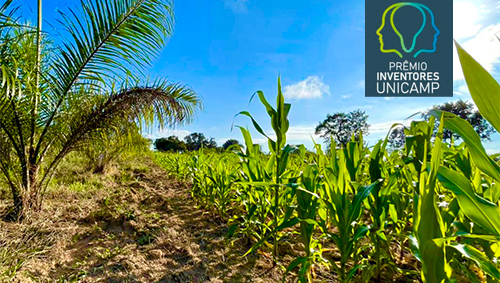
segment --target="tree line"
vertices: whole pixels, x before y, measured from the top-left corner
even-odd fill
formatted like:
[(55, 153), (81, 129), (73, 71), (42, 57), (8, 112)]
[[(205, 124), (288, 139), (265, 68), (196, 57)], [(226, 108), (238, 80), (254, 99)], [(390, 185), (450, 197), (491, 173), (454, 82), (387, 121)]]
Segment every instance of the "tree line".
[(243, 146), (235, 139), (230, 139), (223, 143), (223, 144), (220, 148), (214, 138), (206, 138), (204, 134), (195, 132), (187, 136), (181, 141), (177, 136), (173, 135), (165, 138), (160, 138), (155, 140), (153, 144), (156, 150), (166, 152), (166, 151), (175, 152), (179, 152), (196, 151), (202, 148), (209, 149), (213, 149), (226, 150), (230, 148), (239, 147)]
[[(316, 128), (315, 133), (323, 138), (327, 146), (331, 146), (331, 141), (335, 142), (337, 147), (342, 147), (347, 145), (353, 138), (358, 141), (359, 137), (368, 135), (370, 126), (368, 122), (369, 115), (359, 109), (348, 113), (340, 112), (333, 114), (328, 114), (326, 119), (318, 124)], [(493, 127), (483, 118), (473, 103), (467, 101), (460, 100), (453, 102), (446, 102), (442, 104), (435, 105), (427, 110), (437, 110), (446, 111), (454, 114), (467, 121), (471, 124), (482, 140), (491, 140), (491, 135), (494, 131)], [(389, 143), (392, 148), (400, 148), (404, 146), (405, 140), (405, 128), (402, 126), (392, 129), (389, 138)], [(459, 139), (459, 136), (445, 129), (443, 135), (443, 140), (450, 142), (454, 139)], [(420, 114), (422, 119), (429, 119), (427, 111)], [(440, 122), (437, 122), (435, 131), (437, 131)]]

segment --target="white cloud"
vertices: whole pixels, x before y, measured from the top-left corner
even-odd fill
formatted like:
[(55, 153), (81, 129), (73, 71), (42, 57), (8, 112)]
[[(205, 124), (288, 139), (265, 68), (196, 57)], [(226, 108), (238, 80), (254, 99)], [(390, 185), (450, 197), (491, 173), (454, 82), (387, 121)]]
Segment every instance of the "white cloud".
[(456, 94), (460, 96), (470, 96), (470, 93), (467, 86), (464, 81), (464, 83), (458, 87), (455, 88), (454, 94)]
[(358, 87), (364, 89), (365, 87), (365, 80), (361, 80), (358, 84)]
[[(477, 35), (460, 45), (483, 66), (487, 71), (492, 72), (494, 69), (496, 64), (500, 62), (500, 43), (495, 35), (500, 31), (500, 24), (496, 24), (481, 29)], [(464, 79), (458, 55), (455, 48), (454, 53), (454, 69), (453, 74), (454, 80), (459, 80)]]
[(291, 126), (287, 134), (287, 139), (291, 141), (300, 141), (302, 142), (307, 141), (311, 141), (312, 139), (316, 140), (317, 143), (321, 138), (320, 136), (315, 134), (315, 130), (316, 126), (314, 125), (310, 125), (312, 126)]
[(499, 150), (495, 148), (490, 148), (486, 149), (487, 154), (491, 155), (498, 154), (499, 152)]
[(247, 0), (223, 0), (226, 7), (230, 9), (234, 12), (239, 13), (246, 13), (248, 10), (247, 4)]
[(344, 95), (343, 94), (342, 99), (348, 99), (352, 98), (352, 95), (348, 94)]
[(478, 33), (482, 26), (476, 22), (480, 19), (478, 8), (473, 2), (465, 1), (455, 1), (453, 4), (453, 17), (454, 15), (453, 27), (454, 39), (458, 40), (466, 38), (473, 36)]
[(406, 126), (406, 127), (410, 126), (411, 122), (411, 120), (407, 120), (403, 121), (395, 121), (379, 123), (371, 124), (369, 131), (370, 135), (375, 134), (382, 134), (386, 135), (389, 131), (391, 127), (395, 124), (402, 124)]
[[(316, 125), (299, 125), (297, 126), (290, 126), (290, 127), (287, 133), (287, 143), (292, 144), (300, 144), (310, 142), (314, 139), (318, 143), (322, 142), (321, 136), (315, 134)], [(263, 145), (267, 145), (267, 139), (260, 136), (253, 138), (253, 142)], [(271, 139), (275, 139), (277, 137), (271, 129), (265, 132)]]
[(330, 87), (322, 82), (322, 78), (315, 76), (309, 76), (308, 78), (295, 84), (291, 85), (285, 86), (284, 91), (284, 96), (290, 99), (300, 99), (321, 98), (324, 94), (330, 95)]

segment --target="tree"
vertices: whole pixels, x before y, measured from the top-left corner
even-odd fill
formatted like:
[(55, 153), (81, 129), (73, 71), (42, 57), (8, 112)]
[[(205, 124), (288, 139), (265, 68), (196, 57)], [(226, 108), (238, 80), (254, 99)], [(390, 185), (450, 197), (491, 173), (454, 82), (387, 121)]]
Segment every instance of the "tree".
[(56, 23), (61, 31), (56, 41), (51, 39), (51, 35), (42, 31), (41, 0), (38, 0), (38, 20), (36, 25), (21, 21), (16, 8), (9, 0), (0, 5), (0, 60), (2, 83), (0, 87), (0, 170), (12, 192), (13, 208), (8, 215), (18, 220), (29, 212), (40, 210), (43, 193), (60, 161), (69, 153), (85, 146), (92, 146), (91, 141), (98, 138), (98, 132), (122, 125), (126, 122), (133, 122), (140, 126), (158, 125), (162, 128), (176, 124), (189, 122), (194, 114), (201, 106), (201, 101), (193, 90), (161, 78), (150, 81), (136, 75), (137, 71), (146, 68), (162, 49), (172, 32), (173, 18), (173, 6), (168, 0), (81, 0), (81, 8), (62, 15), (62, 19)]
[(185, 137), (184, 139), (186, 143), (187, 149), (190, 151), (194, 151), (198, 150), (202, 148), (217, 148), (217, 144), (214, 138), (210, 138), (210, 140), (209, 140), (205, 137), (203, 133), (191, 133), (191, 134)]
[(241, 148), (242, 146), (238, 140), (234, 139), (230, 139), (226, 141), (222, 146), (223, 149), (226, 150), (231, 146), (233, 146), (233, 145), (238, 147)]
[(316, 128), (315, 133), (323, 138), (329, 146), (331, 137), (339, 146), (346, 146), (353, 136), (354, 136), (357, 141), (361, 135), (367, 135), (370, 126), (367, 122), (368, 118), (364, 111), (357, 110), (347, 113), (340, 112), (332, 115), (328, 114), (326, 119), (320, 123)]
[(218, 146), (216, 140), (215, 142), (215, 138), (211, 138), (205, 142), (203, 146), (204, 148), (211, 149), (216, 149)]
[(400, 148), (404, 146), (406, 141), (406, 138), (403, 125), (402, 127), (393, 128), (389, 136), (388, 142), (391, 147), (395, 149)]
[[(469, 122), (478, 134), (482, 140), (491, 140), (490, 137), (494, 130), (492, 126), (488, 122), (486, 119), (484, 119), (473, 103), (468, 101), (459, 100), (454, 102), (446, 102), (442, 104), (438, 105), (434, 105), (430, 110), (437, 110), (446, 111), (452, 113)], [(451, 141), (451, 138), (459, 139), (460, 137), (449, 130), (445, 129), (443, 133), (443, 141)], [(423, 114), (423, 118), (428, 118), (428, 114)], [(438, 127), (439, 121), (437, 121), (436, 126), (436, 133)]]
[(187, 150), (187, 147), (185, 142), (181, 140), (179, 140), (177, 136), (169, 136), (171, 137), (157, 139), (155, 140), (154, 145), (155, 149), (159, 151), (183, 152)]

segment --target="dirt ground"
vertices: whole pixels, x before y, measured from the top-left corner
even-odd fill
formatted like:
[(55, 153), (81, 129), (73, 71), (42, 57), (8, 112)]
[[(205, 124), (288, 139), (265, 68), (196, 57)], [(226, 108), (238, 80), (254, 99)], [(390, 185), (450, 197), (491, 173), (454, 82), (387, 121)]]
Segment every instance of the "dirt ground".
[[(282, 279), (283, 267), (272, 267), (272, 261), (267, 254), (254, 254), (242, 257), (250, 246), (242, 239), (230, 243), (226, 238), (226, 225), (198, 207), (189, 194), (187, 185), (168, 177), (164, 171), (147, 157), (134, 164), (111, 168), (105, 175), (94, 175), (70, 168), (62, 171), (56, 178), (60, 184), (46, 194), (42, 213), (22, 223), (13, 223), (0, 220), (0, 267), (0, 281), (5, 282), (278, 282)], [(4, 210), (9, 206), (7, 190), (0, 194), (0, 209)], [(293, 258), (289, 255), (285, 255), (285, 261)]]

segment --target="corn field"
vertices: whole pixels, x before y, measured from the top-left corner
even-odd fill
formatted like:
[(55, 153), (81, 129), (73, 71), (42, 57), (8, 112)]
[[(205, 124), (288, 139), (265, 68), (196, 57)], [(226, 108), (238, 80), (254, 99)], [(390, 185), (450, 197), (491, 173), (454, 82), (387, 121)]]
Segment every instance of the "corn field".
[[(246, 254), (258, 251), (271, 254), (276, 264), (281, 260), (280, 247), (292, 236), (296, 236), (304, 246), (303, 253), (286, 265), (286, 274), (291, 274), (301, 282), (314, 282), (317, 268), (328, 269), (339, 282), (423, 281), (428, 282), (500, 282), (499, 265), (496, 258), (500, 256), (500, 210), (498, 206), (500, 195), (500, 168), (494, 157), (487, 154), (477, 134), (467, 122), (452, 114), (434, 110), (429, 113), (431, 118), (425, 121), (415, 121), (405, 128), (406, 143), (401, 150), (388, 150), (386, 139), (370, 146), (361, 139), (354, 139), (341, 149), (333, 146), (327, 152), (317, 143), (312, 153), (303, 146), (287, 145), (288, 117), (291, 105), (284, 102), (279, 81), (276, 107), (271, 106), (262, 92), (255, 93), (269, 115), (269, 123), (274, 132), (272, 139), (248, 111), (238, 113), (248, 117), (256, 131), (268, 139), (269, 153), (264, 152), (253, 140), (249, 130), (238, 126), (245, 141), (245, 147), (220, 153), (201, 150), (194, 153), (157, 153), (156, 160), (174, 176), (192, 182), (192, 197), (217, 218), (227, 222), (229, 240), (235, 237), (245, 237), (253, 244)], [(482, 87), (500, 87), (461, 47), (457, 46), (472, 95), (479, 109), (495, 128), (499, 131), (498, 115), (500, 106), (487, 102)], [(445, 128), (460, 135), (462, 143), (443, 143), (442, 136)], [(491, 85), (479, 84), (479, 80), (486, 81)], [(436, 135), (435, 124), (439, 125)]]

